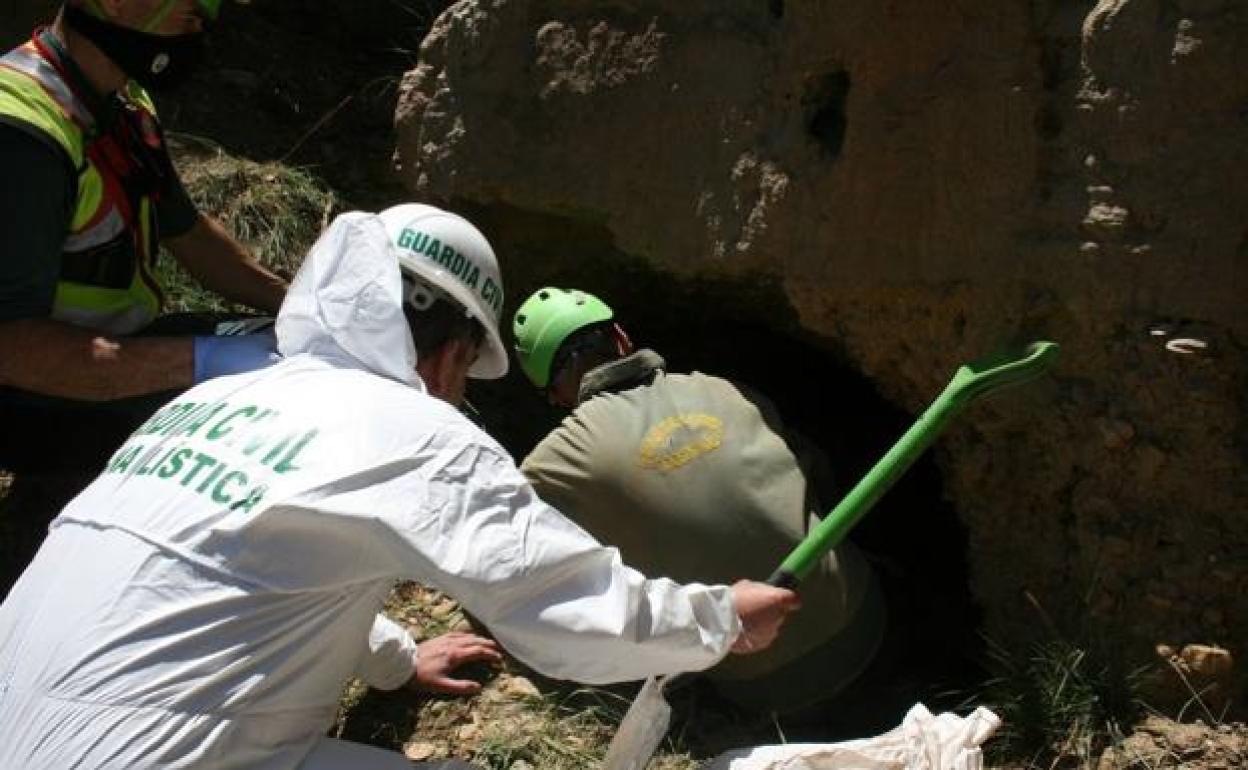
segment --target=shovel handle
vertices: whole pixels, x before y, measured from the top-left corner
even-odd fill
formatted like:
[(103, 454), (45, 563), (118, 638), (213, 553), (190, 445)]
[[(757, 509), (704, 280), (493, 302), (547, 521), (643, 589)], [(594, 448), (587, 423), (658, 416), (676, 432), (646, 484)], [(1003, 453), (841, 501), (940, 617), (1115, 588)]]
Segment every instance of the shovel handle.
[(913, 463), (934, 440), (936, 436), (954, 414), (954, 406), (947, 399), (939, 398), (824, 519), (795, 548), (767, 581), (773, 585), (792, 589), (807, 575), (824, 555), (843, 541), (849, 532), (878, 500)]
[(768, 580), (771, 585), (792, 589), (805, 577), (828, 551), (840, 544), (863, 516), (933, 442), (953, 417), (975, 398), (1003, 386), (1031, 380), (1050, 366), (1056, 355), (1057, 345), (1051, 342), (1038, 342), (1028, 346), (1025, 358), (1000, 363), (993, 368), (977, 370), (971, 365), (962, 367), (944, 390), (919, 418), (826, 517), (794, 549)]

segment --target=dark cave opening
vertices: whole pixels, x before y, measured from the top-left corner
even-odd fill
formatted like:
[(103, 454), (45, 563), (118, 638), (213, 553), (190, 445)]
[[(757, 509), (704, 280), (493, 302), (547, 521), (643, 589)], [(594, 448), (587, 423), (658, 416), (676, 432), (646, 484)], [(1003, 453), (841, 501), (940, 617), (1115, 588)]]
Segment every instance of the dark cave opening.
[[(525, 258), (521, 276), (507, 276), (511, 308), (542, 284), (586, 289), (608, 301), (636, 344), (659, 351), (672, 372), (701, 371), (748, 385), (774, 401), (784, 420), (815, 442), (828, 456), (836, 475), (824, 509), (830, 510), (912, 424), (914, 417), (883, 398), (872, 383), (835, 352), (833, 343), (804, 334), (778, 284), (750, 279), (677, 280), (612, 251), (598, 227), (555, 222), (513, 210), (493, 223)], [(826, 717), (784, 725), (788, 739), (827, 740), (874, 734), (896, 727), (910, 705), (921, 701), (935, 712), (959, 706), (983, 681), (980, 617), (971, 595), (965, 531), (944, 494), (942, 475), (930, 452), (919, 459), (860, 523), (850, 538), (865, 550), (888, 592), (892, 621), (887, 658), (832, 706)], [(519, 459), (564, 416), (545, 402), (516, 371), (502, 382), (475, 384), (470, 392), (484, 425)], [(554, 256), (538, 243), (553, 224), (572, 247)], [(580, 263), (575, 254), (595, 253), (596, 259)]]
[[(837, 700), (824, 721), (806, 715), (784, 729), (791, 740), (868, 735), (894, 727), (911, 704), (921, 701), (934, 711), (956, 707), (983, 681), (979, 613), (971, 596), (965, 530), (945, 497), (941, 472), (930, 452), (921, 457), (855, 528), (849, 538), (866, 552), (889, 597), (890, 630), (876, 666)], [(701, 371), (748, 385), (774, 401), (787, 425), (794, 426), (826, 452), (835, 474), (831, 489), (819, 491), (825, 510), (831, 510), (909, 428), (915, 418), (881, 397), (871, 382), (822, 345), (791, 326), (777, 330), (766, 316), (768, 305), (750, 306), (760, 297), (736, 296), (728, 286), (708, 290), (696, 313), (678, 312), (690, 304), (675, 296), (670, 303), (650, 292), (646, 305), (674, 308), (670, 313), (620, 314), (635, 341), (661, 352), (673, 372)], [(852, 700), (852, 717), (844, 707)]]

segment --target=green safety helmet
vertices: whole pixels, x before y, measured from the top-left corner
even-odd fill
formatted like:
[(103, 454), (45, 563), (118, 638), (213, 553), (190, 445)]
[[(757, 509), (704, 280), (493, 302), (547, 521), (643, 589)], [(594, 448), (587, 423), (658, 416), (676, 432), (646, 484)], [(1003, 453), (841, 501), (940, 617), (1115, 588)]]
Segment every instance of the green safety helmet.
[(577, 331), (591, 325), (612, 319), (613, 313), (609, 306), (593, 295), (577, 290), (568, 290), (552, 287), (545, 287), (535, 292), (516, 311), (513, 322), (516, 352), (522, 370), (537, 387), (544, 389), (549, 385), (552, 373), (551, 369), (556, 353), (567, 338)]
[(196, 0), (196, 4), (201, 8), (210, 19), (215, 20), (219, 13), (221, 0)]

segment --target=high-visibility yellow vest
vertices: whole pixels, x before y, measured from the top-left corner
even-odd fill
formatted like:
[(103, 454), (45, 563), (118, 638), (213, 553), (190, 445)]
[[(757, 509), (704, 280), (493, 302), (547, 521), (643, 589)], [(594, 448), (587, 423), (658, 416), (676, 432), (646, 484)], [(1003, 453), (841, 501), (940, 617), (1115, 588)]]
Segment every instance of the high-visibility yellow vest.
[[(103, 128), (72, 80), (81, 76), (65, 74), (74, 66), (64, 60), (47, 36), (38, 36), (0, 58), (0, 122), (19, 122), (46, 134), (64, 149), (77, 172), (77, 195), (69, 230), (64, 239), (52, 318), (119, 335), (139, 330), (159, 314), (163, 298), (155, 273), (159, 239), (154, 202), (160, 190), (160, 158), (167, 158), (150, 98), (136, 83), (126, 86), (118, 116)], [(173, 173), (166, 159), (164, 173)]]

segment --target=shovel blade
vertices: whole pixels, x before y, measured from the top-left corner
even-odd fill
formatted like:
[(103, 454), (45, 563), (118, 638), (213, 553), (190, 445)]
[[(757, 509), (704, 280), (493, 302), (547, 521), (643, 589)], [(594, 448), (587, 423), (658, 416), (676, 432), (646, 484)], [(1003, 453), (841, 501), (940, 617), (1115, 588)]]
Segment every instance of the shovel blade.
[(644, 768), (666, 734), (671, 718), (672, 710), (663, 693), (666, 677), (652, 677), (647, 680), (630, 706), (609, 746), (603, 766), (604, 770), (640, 770)]

